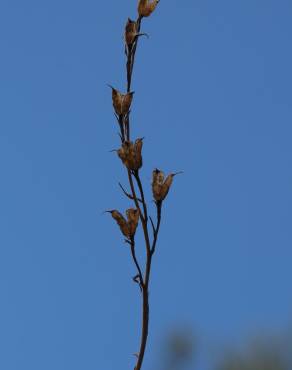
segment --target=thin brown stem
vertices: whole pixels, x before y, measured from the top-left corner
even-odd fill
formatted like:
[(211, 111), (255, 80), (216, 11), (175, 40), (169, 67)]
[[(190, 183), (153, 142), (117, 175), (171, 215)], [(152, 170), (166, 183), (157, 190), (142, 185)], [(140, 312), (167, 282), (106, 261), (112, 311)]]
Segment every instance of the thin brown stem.
[(149, 236), (148, 232), (147, 223), (141, 211), (137, 198), (131, 173), (128, 169), (128, 175), (131, 189), (134, 202), (136, 206), (140, 213), (141, 220), (145, 241), (147, 253), (146, 265), (145, 278), (143, 279), (142, 292), (142, 311), (143, 309), (142, 318), (142, 325), (141, 342), (136, 367), (135, 365), (135, 370), (140, 370), (142, 366), (146, 348), (148, 336), (149, 324), (149, 285), (151, 266), (152, 257)]
[[(136, 365), (134, 370), (140, 370), (142, 366), (144, 358), (147, 343), (149, 327), (149, 285), (151, 269), (152, 257), (155, 249), (160, 222), (160, 216), (154, 235), (154, 240), (151, 248), (148, 229), (148, 213), (142, 183), (138, 171), (134, 173), (134, 174), (139, 190), (143, 208), (143, 213), (142, 213), (135, 190), (131, 171), (128, 169), (128, 177), (132, 194), (131, 195), (137, 208), (139, 211), (142, 225), (146, 248), (146, 264), (145, 275), (142, 286), (142, 327), (140, 348)], [(127, 92), (130, 92), (131, 88), (132, 76), (138, 42), (138, 38), (137, 38), (127, 57)], [(130, 141), (130, 120), (128, 115), (126, 125), (126, 132), (127, 140)], [(137, 21), (138, 34), (140, 32), (142, 19), (140, 16)]]
[(142, 212), (138, 201), (138, 197), (137, 197), (131, 172), (128, 168), (127, 172), (128, 174), (128, 178), (132, 194), (131, 195), (132, 198), (135, 204), (135, 205), (139, 212), (141, 220), (142, 226), (144, 222), (143, 212), (142, 214)]
[(134, 237), (132, 237), (130, 242), (131, 248), (131, 252), (133, 260), (138, 272), (138, 276), (140, 284), (141, 289), (143, 289), (144, 282), (143, 279), (143, 275), (138, 261), (136, 256), (135, 247), (135, 242)]
[[(131, 246), (131, 252), (133, 260), (139, 274), (135, 276), (134, 281), (138, 282), (142, 291), (142, 322), (141, 341), (135, 370), (140, 370), (142, 367), (147, 343), (149, 324), (149, 286), (151, 269), (152, 257), (154, 253), (157, 241), (159, 231), (161, 216), (161, 203), (157, 210), (157, 224), (155, 228), (153, 221), (151, 220), (153, 231), (153, 240), (151, 245), (149, 236), (148, 225), (148, 214), (147, 205), (144, 194), (143, 186), (139, 175), (139, 171), (132, 171), (128, 169), (127, 171), (130, 188), (130, 194), (119, 184), (123, 192), (129, 199), (133, 200), (136, 208), (139, 212), (145, 242), (146, 252), (146, 257), (145, 276), (144, 276), (136, 255), (134, 236), (128, 241)], [(127, 93), (131, 91), (132, 78), (138, 41), (139, 37), (137, 37), (131, 47), (127, 49), (127, 61), (126, 65), (127, 75)], [(128, 114), (123, 116), (117, 117), (120, 127), (120, 135), (122, 143), (131, 140), (130, 135), (130, 111)], [(140, 33), (142, 18), (139, 16), (136, 22), (137, 24), (137, 34), (141, 35)], [(134, 176), (138, 187), (140, 199), (137, 197), (133, 176)]]
[[(129, 169), (128, 172), (128, 177), (131, 189), (133, 199), (136, 207), (139, 211), (142, 226), (144, 235), (147, 253), (151, 251), (150, 240), (148, 230), (147, 223), (140, 206), (138, 200), (136, 193), (134, 184), (131, 171)], [(145, 203), (145, 201), (144, 200), (144, 204), (142, 201), (143, 207)]]
[[(128, 54), (127, 65), (127, 92), (130, 92), (131, 88), (132, 76), (135, 60), (135, 57), (139, 38), (137, 37), (133, 46), (129, 52)], [(137, 24), (137, 33), (140, 33), (141, 25), (142, 18), (140, 17), (139, 16), (136, 22)]]
[(118, 115), (115, 114), (116, 117), (120, 128), (120, 136), (122, 143), (125, 141), (125, 135), (123, 119), (123, 115), (118, 116)]
[(144, 216), (146, 223), (148, 222), (148, 218), (147, 205), (145, 201), (145, 199), (143, 187), (138, 171), (135, 171), (134, 176), (137, 182), (138, 187), (140, 192), (142, 203), (143, 204)]
[(154, 229), (154, 234), (152, 246), (151, 250), (151, 254), (152, 256), (155, 252), (158, 236), (160, 228), (161, 220), (161, 214), (162, 206), (162, 202), (156, 202), (157, 216), (157, 224), (155, 228)]
[(143, 298), (143, 304), (142, 325), (142, 330), (141, 343), (138, 357), (136, 367), (135, 365), (135, 370), (140, 370), (142, 366), (144, 358), (147, 342), (148, 337), (149, 321), (149, 300), (148, 285), (147, 287), (143, 286), (143, 290), (142, 294)]

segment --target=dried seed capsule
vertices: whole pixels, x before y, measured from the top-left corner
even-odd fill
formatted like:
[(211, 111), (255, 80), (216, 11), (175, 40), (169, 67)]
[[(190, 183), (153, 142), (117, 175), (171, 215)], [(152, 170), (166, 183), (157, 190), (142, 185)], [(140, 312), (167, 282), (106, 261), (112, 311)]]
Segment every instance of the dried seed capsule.
[(159, 0), (154, 0), (150, 2), (148, 1), (150, 0), (140, 0), (138, 6), (138, 12), (140, 17), (146, 17), (150, 16), (153, 11), (154, 11), (156, 7), (159, 2)]
[(156, 201), (163, 201), (166, 197), (169, 191), (173, 181), (174, 176), (175, 176), (180, 173), (175, 173), (168, 175), (165, 180), (164, 177), (164, 173), (161, 171), (157, 169), (156, 168), (153, 172), (152, 188), (153, 196)]
[(128, 48), (131, 48), (136, 38), (138, 33), (137, 30), (137, 25), (136, 21), (132, 21), (129, 17), (125, 28), (125, 41)]
[(116, 210), (111, 210), (113, 211), (109, 211), (119, 226), (121, 231), (125, 237), (129, 238), (131, 234), (130, 231), (129, 226), (127, 222), (121, 213)]
[(142, 140), (144, 139), (137, 139), (134, 145), (132, 142), (126, 141), (122, 144), (122, 146), (117, 152), (124, 165), (130, 170), (136, 171), (142, 167), (142, 147), (143, 145)]
[(131, 208), (126, 211), (127, 219), (127, 221), (121, 213), (116, 210), (108, 211), (112, 216), (115, 220), (119, 226), (122, 233), (126, 238), (130, 238), (134, 236), (139, 222), (139, 211), (136, 209)]
[(130, 236), (134, 236), (139, 222), (139, 211), (136, 209), (131, 209), (133, 208), (129, 209), (126, 212), (128, 220), (128, 224), (130, 235)]
[(125, 94), (120, 93), (120, 92), (111, 86), (112, 90), (112, 96), (113, 106), (115, 111), (117, 115), (126, 115), (129, 111), (132, 101), (134, 92), (132, 92)]

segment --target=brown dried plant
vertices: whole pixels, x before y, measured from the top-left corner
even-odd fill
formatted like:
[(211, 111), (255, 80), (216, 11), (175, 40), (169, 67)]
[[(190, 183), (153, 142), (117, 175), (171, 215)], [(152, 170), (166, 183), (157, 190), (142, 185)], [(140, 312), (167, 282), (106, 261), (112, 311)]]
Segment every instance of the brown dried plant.
[[(131, 140), (130, 129), (130, 120), (131, 106), (134, 92), (131, 91), (133, 69), (139, 36), (147, 34), (140, 32), (143, 18), (151, 15), (158, 4), (159, 0), (140, 0), (138, 4), (138, 13), (137, 20), (134, 21), (128, 18), (125, 28), (124, 38), (127, 62), (126, 64), (127, 80), (126, 92), (122, 93), (115, 88), (111, 86), (113, 107), (120, 131), (121, 146), (116, 152), (125, 168), (130, 188), (130, 192), (126, 191), (121, 184), (119, 184), (125, 196), (131, 200), (134, 204), (135, 208), (127, 209), (125, 218), (118, 210), (108, 211), (117, 223), (120, 229), (122, 234), (125, 238), (125, 242), (129, 244), (132, 258), (137, 272), (133, 278), (134, 282), (138, 284), (142, 295), (142, 327), (140, 349), (136, 356), (137, 360), (134, 370), (140, 370), (142, 367), (148, 336), (149, 318), (149, 287), (152, 259), (155, 252), (160, 227), (162, 206), (172, 184), (175, 173), (169, 175), (165, 178), (164, 173), (156, 168), (153, 172), (152, 187), (153, 198), (156, 209), (156, 223), (148, 214), (148, 206), (144, 194), (144, 190), (140, 176), (140, 171), (143, 164), (142, 156), (143, 138), (138, 138), (134, 141)], [(139, 221), (142, 226), (146, 255), (144, 269), (136, 256), (135, 235)], [(151, 226), (149, 232), (149, 222), (150, 220)]]

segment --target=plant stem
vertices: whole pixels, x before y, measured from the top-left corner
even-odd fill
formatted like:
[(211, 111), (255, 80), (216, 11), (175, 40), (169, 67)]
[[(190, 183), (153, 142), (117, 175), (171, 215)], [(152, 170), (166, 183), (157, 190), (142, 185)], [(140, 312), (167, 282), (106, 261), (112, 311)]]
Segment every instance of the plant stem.
[[(157, 225), (154, 231), (152, 247), (150, 241), (148, 227), (148, 216), (147, 205), (145, 199), (143, 187), (138, 171), (131, 172), (128, 168), (127, 172), (131, 193), (129, 194), (121, 187), (126, 196), (134, 201), (135, 206), (139, 212), (145, 241), (146, 253), (146, 259), (145, 274), (144, 278), (135, 252), (135, 242), (133, 237), (131, 240), (131, 251), (133, 260), (138, 272), (138, 276), (140, 283), (140, 287), (142, 291), (142, 321), (141, 342), (136, 365), (134, 370), (141, 370), (144, 358), (147, 343), (149, 327), (149, 287), (151, 268), (152, 259), (155, 249), (160, 225), (161, 215), (161, 203), (157, 208)], [(127, 53), (127, 61), (126, 65), (127, 75), (127, 93), (131, 92), (132, 76), (134, 67), (136, 51), (138, 44), (138, 36), (134, 43)], [(131, 140), (130, 135), (130, 112), (128, 115), (121, 120), (119, 120), (121, 131), (121, 138), (122, 142)], [(139, 16), (136, 22), (137, 24), (137, 33), (140, 33), (142, 18)], [(140, 199), (137, 196), (133, 180), (134, 175), (140, 194)], [(140, 208), (139, 202), (142, 204)]]

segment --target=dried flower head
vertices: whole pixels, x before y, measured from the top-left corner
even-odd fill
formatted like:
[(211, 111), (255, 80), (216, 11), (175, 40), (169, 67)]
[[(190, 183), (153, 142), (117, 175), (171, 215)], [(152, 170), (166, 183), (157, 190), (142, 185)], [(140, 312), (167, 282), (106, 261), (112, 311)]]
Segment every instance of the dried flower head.
[(132, 142), (126, 141), (122, 144), (121, 148), (117, 151), (118, 155), (122, 161), (125, 166), (130, 170), (136, 171), (140, 169), (141, 168), (143, 163), (142, 160), (142, 152), (143, 140), (144, 139), (140, 138), (136, 140), (134, 144)]
[(119, 211), (115, 210), (108, 211), (112, 216), (115, 220), (119, 226), (122, 233), (126, 238), (130, 238), (134, 236), (139, 222), (139, 211), (136, 209), (131, 208), (126, 211), (127, 219), (127, 221), (124, 217)]
[(139, 0), (138, 8), (138, 12), (140, 17), (146, 17), (150, 16), (155, 9), (157, 5), (159, 2), (159, 0), (151, 0), (153, 1), (145, 0)]
[(115, 111), (118, 116), (122, 115), (126, 115), (129, 111), (131, 106), (132, 101), (134, 92), (130, 92), (125, 94), (120, 93), (118, 90), (109, 85), (112, 89), (112, 96), (113, 106)]
[(174, 176), (178, 174), (178, 173), (169, 174), (165, 180), (165, 176), (163, 172), (158, 169), (153, 170), (152, 184), (152, 188), (153, 196), (155, 200), (160, 202), (163, 201), (166, 197), (169, 191), (173, 181)]

